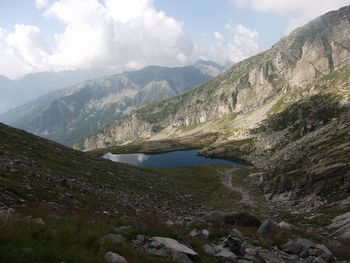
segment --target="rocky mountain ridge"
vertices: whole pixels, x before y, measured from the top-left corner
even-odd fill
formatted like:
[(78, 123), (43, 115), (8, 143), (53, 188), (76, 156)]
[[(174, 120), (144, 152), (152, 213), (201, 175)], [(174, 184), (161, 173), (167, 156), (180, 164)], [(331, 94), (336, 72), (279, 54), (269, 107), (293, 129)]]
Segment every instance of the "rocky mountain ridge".
[(76, 86), (50, 93), (36, 100), (14, 109), (0, 116), (0, 120), (15, 127), (21, 128), (47, 138), (69, 145), (77, 142), (83, 137), (108, 124), (127, 115), (133, 110), (145, 104), (171, 97), (186, 91), (198, 85), (219, 74), (223, 68), (216, 64), (203, 61), (192, 66), (172, 68), (150, 66), (138, 71), (133, 71), (84, 82)]
[(2, 114), (9, 110), (29, 102), (52, 91), (65, 88), (87, 80), (118, 73), (113, 69), (94, 68), (96, 69), (76, 70), (71, 70), (55, 72), (41, 72), (28, 74), (18, 79), (11, 80), (5, 77), (1, 78), (0, 75), (0, 114)]

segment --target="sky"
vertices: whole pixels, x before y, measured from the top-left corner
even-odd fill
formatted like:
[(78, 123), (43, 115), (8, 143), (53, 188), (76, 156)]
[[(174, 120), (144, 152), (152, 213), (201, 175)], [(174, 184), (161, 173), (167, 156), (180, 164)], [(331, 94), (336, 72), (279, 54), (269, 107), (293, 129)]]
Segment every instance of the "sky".
[(350, 0), (0, 0), (0, 74), (12, 79), (18, 78), (26, 74), (38, 72), (96, 68), (137, 69), (149, 65), (174, 66), (190, 65), (200, 59), (212, 60), (222, 64), (237, 62), (269, 48), (277, 41), (297, 27), (302, 25), (322, 14), (350, 4)]

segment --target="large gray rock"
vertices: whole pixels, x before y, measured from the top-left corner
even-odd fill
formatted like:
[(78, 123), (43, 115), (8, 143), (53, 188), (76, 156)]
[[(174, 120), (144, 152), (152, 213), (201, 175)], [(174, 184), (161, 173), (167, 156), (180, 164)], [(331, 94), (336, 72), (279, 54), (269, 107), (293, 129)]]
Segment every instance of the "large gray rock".
[(264, 221), (258, 229), (257, 232), (257, 234), (261, 235), (275, 233), (276, 231), (276, 226), (274, 222), (272, 220), (268, 219)]
[(111, 263), (128, 263), (126, 259), (118, 254), (110, 251), (106, 253), (104, 257), (106, 262)]
[(198, 256), (198, 255), (195, 251), (184, 245), (175, 240), (170, 238), (158, 237), (153, 237), (152, 239), (157, 242), (164, 244), (164, 246), (176, 252), (183, 253), (193, 256)]
[(283, 251), (288, 253), (301, 256), (306, 254), (306, 258), (308, 255), (308, 250), (312, 248), (316, 248), (316, 244), (313, 242), (312, 241), (300, 238), (297, 239), (293, 241), (291, 241), (286, 244), (282, 246)]

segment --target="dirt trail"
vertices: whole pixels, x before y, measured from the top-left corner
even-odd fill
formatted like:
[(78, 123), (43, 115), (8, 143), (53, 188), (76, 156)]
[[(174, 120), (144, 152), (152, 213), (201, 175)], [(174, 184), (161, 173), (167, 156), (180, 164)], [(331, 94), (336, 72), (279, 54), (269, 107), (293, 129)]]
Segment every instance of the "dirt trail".
[(249, 192), (240, 187), (234, 186), (232, 183), (233, 176), (235, 169), (230, 169), (223, 172), (221, 171), (219, 171), (224, 177), (222, 182), (224, 186), (231, 190), (232, 191), (239, 193), (241, 195), (241, 199), (240, 202), (247, 206), (251, 207), (254, 206), (255, 203), (254, 202), (251, 198)]

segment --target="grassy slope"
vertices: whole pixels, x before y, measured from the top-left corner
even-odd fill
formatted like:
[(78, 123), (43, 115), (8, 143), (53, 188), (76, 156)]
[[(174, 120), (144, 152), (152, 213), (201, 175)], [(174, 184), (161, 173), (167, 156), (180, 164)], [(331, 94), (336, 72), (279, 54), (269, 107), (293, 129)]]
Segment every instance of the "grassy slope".
[[(173, 237), (187, 233), (188, 229), (169, 230), (164, 224), (167, 218), (175, 219), (179, 216), (193, 215), (197, 211), (204, 211), (220, 209), (238, 210), (243, 208), (238, 206), (232, 207), (232, 204), (240, 198), (237, 194), (231, 193), (221, 185), (218, 169), (226, 169), (226, 166), (214, 166), (182, 167), (170, 169), (142, 168), (116, 163), (98, 158), (93, 155), (73, 150), (58, 144), (1, 124), (0, 129), (1, 144), (0, 167), (0, 190), (6, 195), (0, 195), (1, 205), (15, 207), (19, 215), (9, 219), (5, 213), (0, 215), (0, 262), (103, 262), (103, 254), (111, 249), (122, 254), (132, 262), (173, 262), (169, 260), (153, 258), (125, 244), (115, 248), (99, 244), (100, 237), (113, 231), (113, 227), (120, 225), (133, 224), (138, 221), (146, 224), (144, 228), (125, 233), (126, 237), (130, 239), (136, 234), (158, 235)], [(25, 216), (44, 218), (45, 225), (37, 225)], [(194, 240), (193, 244), (200, 253), (203, 242)], [(214, 262), (204, 256), (201, 262)], [(61, 182), (68, 179), (68, 186)]]

